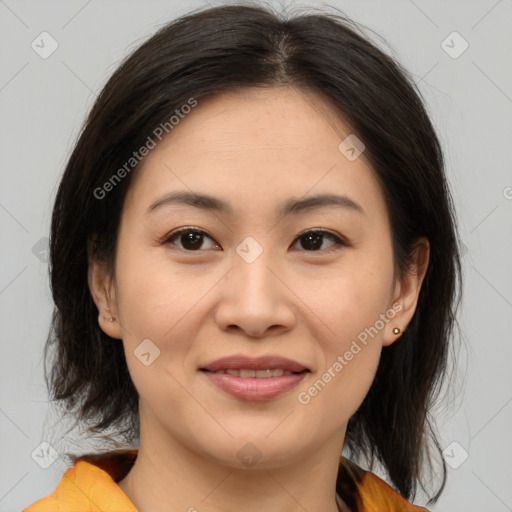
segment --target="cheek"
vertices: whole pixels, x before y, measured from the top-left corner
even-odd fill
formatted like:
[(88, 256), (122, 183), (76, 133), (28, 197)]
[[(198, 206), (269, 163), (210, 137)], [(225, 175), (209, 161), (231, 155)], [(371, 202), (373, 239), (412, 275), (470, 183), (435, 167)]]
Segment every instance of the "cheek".
[[(119, 318), (123, 331), (123, 342), (127, 364), (134, 384), (141, 395), (161, 389), (163, 383), (168, 383), (164, 387), (168, 389), (172, 385), (169, 381), (174, 382), (172, 376), (183, 363), (190, 348), (190, 341), (195, 335), (200, 322), (190, 322), (189, 318), (195, 307), (211, 285), (203, 279), (196, 279), (193, 284), (171, 268), (170, 264), (163, 258), (154, 258), (158, 251), (153, 248), (144, 250), (140, 249), (130, 249), (130, 244), (120, 245), (119, 255), (116, 265), (116, 277), (118, 284), (117, 302), (119, 309)], [(186, 325), (187, 332), (183, 332)]]
[[(377, 338), (382, 334), (381, 315), (386, 313), (392, 281), (392, 269), (387, 270), (377, 266), (371, 262), (366, 262), (361, 258), (356, 262), (354, 257), (354, 262), (329, 272), (329, 275), (316, 277), (315, 280), (303, 281), (297, 280), (294, 288), (298, 296), (303, 300), (307, 307), (303, 312), (310, 311), (308, 315), (311, 319), (310, 325), (318, 329), (317, 340), (323, 340), (325, 354), (332, 358), (334, 354), (342, 353), (349, 348), (351, 341), (359, 338), (363, 342), (368, 333), (368, 328), (372, 330), (373, 338)], [(373, 329), (376, 323), (378, 332), (376, 336)]]
[(379, 363), (382, 347), (381, 341), (386, 323), (393, 320), (386, 313), (392, 280), (391, 260), (385, 262), (385, 257), (381, 255), (382, 264), (377, 264), (378, 258), (359, 258), (346, 262), (346, 266), (320, 281), (317, 286), (305, 286), (297, 294), (303, 298), (315, 315), (310, 314), (309, 328), (315, 330), (313, 335), (321, 350), (321, 363), (313, 383), (301, 388), (302, 398), (298, 402), (311, 407), (322, 421), (334, 428), (340, 421), (347, 421), (360, 405), (372, 384)]
[(129, 339), (134, 342), (138, 339), (150, 338), (156, 340), (168, 339), (170, 333), (180, 326), (180, 322), (198, 306), (202, 298), (215, 283), (214, 277), (207, 274), (201, 275), (200, 270), (186, 272), (177, 265), (172, 263), (171, 257), (166, 257), (164, 248), (149, 247), (132, 249), (127, 248), (118, 259), (116, 273), (119, 289), (118, 303), (122, 322)]
[(350, 326), (346, 326), (344, 336), (331, 336), (328, 340), (324, 339), (324, 365), (320, 367), (309, 382), (299, 390), (297, 398), (300, 407), (304, 408), (308, 416), (319, 428), (332, 433), (348, 421), (362, 403), (374, 379), (379, 363), (382, 346), (378, 338), (350, 336), (349, 331), (356, 333), (360, 330), (355, 324)]

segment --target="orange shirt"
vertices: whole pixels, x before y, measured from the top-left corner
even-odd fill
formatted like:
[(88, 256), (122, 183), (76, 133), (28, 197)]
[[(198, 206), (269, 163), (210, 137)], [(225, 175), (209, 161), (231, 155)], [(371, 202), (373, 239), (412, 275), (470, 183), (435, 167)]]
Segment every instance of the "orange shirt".
[[(137, 512), (137, 509), (117, 484), (130, 470), (137, 456), (138, 449), (124, 449), (101, 454), (92, 454), (84, 455), (74, 460), (74, 465), (67, 469), (57, 486), (51, 494), (38, 500), (22, 510), (22, 512)], [(357, 508), (353, 512), (428, 512), (427, 509), (411, 505), (390, 486), (373, 473), (365, 471), (349, 460), (341, 457), (340, 468), (343, 472), (343, 488), (340, 495), (350, 507), (350, 500)]]

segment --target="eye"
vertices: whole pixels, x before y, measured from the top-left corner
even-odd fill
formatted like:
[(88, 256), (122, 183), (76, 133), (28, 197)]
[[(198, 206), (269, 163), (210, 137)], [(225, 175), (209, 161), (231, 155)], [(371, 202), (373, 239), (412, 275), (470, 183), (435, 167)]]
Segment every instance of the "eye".
[[(176, 240), (179, 242), (178, 247), (188, 252), (200, 250), (205, 238), (214, 241), (205, 231), (191, 227), (184, 227), (173, 232), (162, 241), (162, 244), (176, 244)], [(347, 246), (344, 240), (330, 232), (318, 229), (307, 231), (297, 237), (296, 241), (293, 245), (300, 243), (307, 252), (317, 252), (321, 250), (325, 250), (324, 243), (324, 239), (327, 238), (334, 242), (335, 246)], [(211, 248), (220, 248), (218, 244), (214, 243), (212, 247), (206, 247), (206, 249)], [(332, 252), (333, 248), (325, 252)]]
[[(297, 237), (297, 242), (301, 242), (301, 246), (311, 249), (306, 252), (312, 252), (322, 250), (326, 248), (321, 246), (323, 246), (323, 239), (328, 238), (333, 241), (334, 241), (334, 245), (341, 246), (347, 245), (344, 240), (330, 232), (323, 230), (310, 230), (302, 234)], [(326, 252), (331, 252), (336, 249), (331, 249)]]
[[(163, 244), (174, 243), (175, 238), (179, 240), (182, 246), (177, 246), (181, 249), (188, 251), (196, 251), (201, 248), (203, 241), (201, 240), (205, 237), (213, 240), (207, 233), (199, 229), (190, 227), (184, 227), (186, 228), (181, 228), (173, 232), (162, 241)], [(219, 247), (216, 243), (214, 247)]]

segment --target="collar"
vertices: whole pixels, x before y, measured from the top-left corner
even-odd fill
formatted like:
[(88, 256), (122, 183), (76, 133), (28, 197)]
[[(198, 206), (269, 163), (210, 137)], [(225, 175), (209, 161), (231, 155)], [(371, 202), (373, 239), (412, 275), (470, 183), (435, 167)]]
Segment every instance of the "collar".
[[(137, 457), (138, 449), (123, 449), (96, 454), (87, 454), (77, 457), (72, 457), (73, 466), (67, 469), (58, 485), (50, 495), (35, 502), (21, 512), (77, 512), (81, 511), (138, 512), (134, 505), (117, 484), (131, 469)], [(364, 470), (348, 459), (341, 456), (337, 486), (337, 500), (339, 505), (339, 496), (355, 512), (428, 512), (427, 509), (412, 505), (384, 481), (374, 474)]]

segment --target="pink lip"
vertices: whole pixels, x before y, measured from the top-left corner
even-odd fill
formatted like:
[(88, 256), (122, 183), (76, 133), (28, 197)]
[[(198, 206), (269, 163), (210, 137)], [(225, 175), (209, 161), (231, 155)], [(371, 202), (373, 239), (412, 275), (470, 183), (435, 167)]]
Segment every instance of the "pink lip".
[(246, 356), (241, 354), (222, 358), (200, 368), (203, 370), (208, 370), (214, 372), (218, 370), (235, 369), (251, 369), (255, 370), (274, 369), (278, 369), (280, 368), (294, 372), (301, 372), (309, 369), (297, 362), (280, 356), (274, 355), (263, 356), (255, 358)]
[[(214, 384), (225, 392), (241, 400), (254, 401), (268, 400), (278, 396), (294, 388), (306, 375), (310, 370), (298, 362), (278, 356), (272, 355), (253, 358), (242, 355), (235, 355), (219, 359), (201, 368), (202, 373)], [(248, 369), (259, 370), (279, 368), (293, 372), (301, 372), (290, 375), (284, 375), (279, 377), (261, 378), (242, 378), (227, 374), (213, 373), (219, 370), (236, 369)]]
[(201, 372), (214, 384), (227, 393), (239, 399), (251, 401), (259, 401), (268, 400), (282, 394), (296, 386), (305, 376), (307, 372), (300, 373), (278, 377), (262, 378), (243, 378), (234, 376), (227, 374), (219, 374), (206, 371)]

